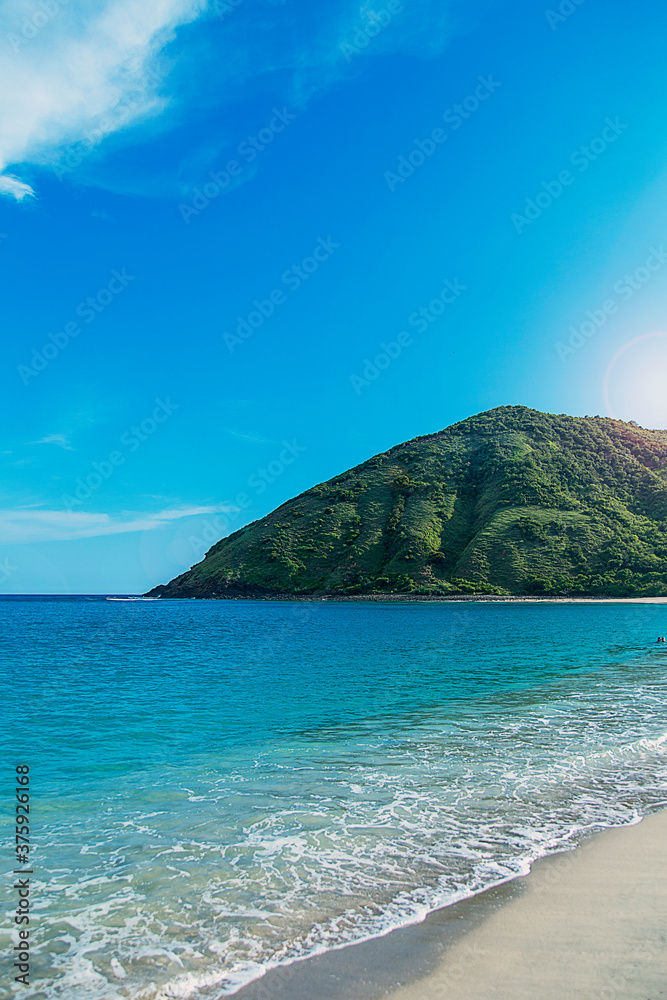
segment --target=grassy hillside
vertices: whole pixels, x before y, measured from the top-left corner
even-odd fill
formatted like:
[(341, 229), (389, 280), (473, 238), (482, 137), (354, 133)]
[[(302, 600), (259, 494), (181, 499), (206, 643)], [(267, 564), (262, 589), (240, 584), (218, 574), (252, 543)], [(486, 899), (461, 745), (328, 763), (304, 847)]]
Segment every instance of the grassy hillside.
[(522, 407), (502, 407), (471, 418), (435, 434), (406, 442), (323, 484), (318, 485), (214, 545), (204, 560), (166, 586), (156, 587), (151, 596), (186, 597), (391, 593), (449, 595), (470, 593), (647, 596), (667, 593), (667, 432), (648, 430), (608, 418), (577, 418), (548, 415)]

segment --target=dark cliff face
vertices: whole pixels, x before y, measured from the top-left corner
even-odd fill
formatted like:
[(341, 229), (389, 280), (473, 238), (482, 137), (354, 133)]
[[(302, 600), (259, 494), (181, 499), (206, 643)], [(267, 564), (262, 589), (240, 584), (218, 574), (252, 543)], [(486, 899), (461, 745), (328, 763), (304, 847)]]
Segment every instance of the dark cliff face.
[(167, 585), (154, 588), (151, 597), (255, 597), (389, 593), (440, 595), (487, 593), (524, 595), (581, 594), (619, 596), (649, 596), (667, 592), (667, 432), (647, 430), (607, 418), (577, 418), (544, 414), (522, 407), (502, 407), (471, 418), (440, 432), (404, 443), (282, 505), (276, 511), (215, 544), (203, 561)]

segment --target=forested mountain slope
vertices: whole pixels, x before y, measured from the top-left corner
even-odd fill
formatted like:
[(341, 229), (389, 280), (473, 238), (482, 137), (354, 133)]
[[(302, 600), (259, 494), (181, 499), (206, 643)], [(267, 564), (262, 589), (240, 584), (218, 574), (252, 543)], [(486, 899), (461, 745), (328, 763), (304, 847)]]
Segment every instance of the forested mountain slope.
[(200, 563), (165, 586), (154, 588), (152, 597), (202, 597), (390, 593), (448, 595), (472, 593), (646, 596), (667, 593), (667, 432), (649, 430), (608, 418), (578, 418), (550, 415), (522, 407), (507, 406), (477, 415), (439, 432), (401, 444), (281, 505), (277, 510), (217, 543)]

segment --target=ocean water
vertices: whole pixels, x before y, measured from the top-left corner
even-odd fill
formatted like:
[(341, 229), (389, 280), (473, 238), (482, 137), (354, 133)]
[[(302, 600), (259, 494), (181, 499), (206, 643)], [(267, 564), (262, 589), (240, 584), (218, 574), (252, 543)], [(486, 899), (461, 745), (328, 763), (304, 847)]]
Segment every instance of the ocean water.
[[(156, 1000), (225, 997), (268, 968), (417, 921), (430, 911), (526, 871), (535, 858), (573, 846), (592, 829), (631, 823), (667, 803), (667, 648), (655, 640), (667, 632), (667, 606), (619, 605), (112, 601), (101, 598), (5, 598), (0, 600), (3, 782), (1, 790), (4, 869), (12, 869), (13, 767), (30, 764), (34, 853), (31, 998), (35, 1000)], [(4, 877), (3, 910), (15, 907), (10, 877)]]

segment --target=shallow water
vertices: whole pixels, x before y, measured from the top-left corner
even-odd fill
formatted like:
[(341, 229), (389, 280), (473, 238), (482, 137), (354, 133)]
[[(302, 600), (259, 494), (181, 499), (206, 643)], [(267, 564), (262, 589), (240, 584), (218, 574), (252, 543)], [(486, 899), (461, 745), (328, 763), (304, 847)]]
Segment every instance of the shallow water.
[[(4, 702), (3, 760), (31, 765), (35, 882), (33, 989), (37, 1000), (216, 997), (230, 993), (267, 967), (421, 919), (425, 912), (525, 871), (537, 856), (567, 847), (588, 829), (632, 822), (667, 801), (667, 650), (654, 641), (667, 632), (667, 607), (636, 605), (292, 603), (232, 602), (119, 602), (100, 599), (0, 599), (0, 625)], [(13, 785), (2, 792), (7, 820)]]

